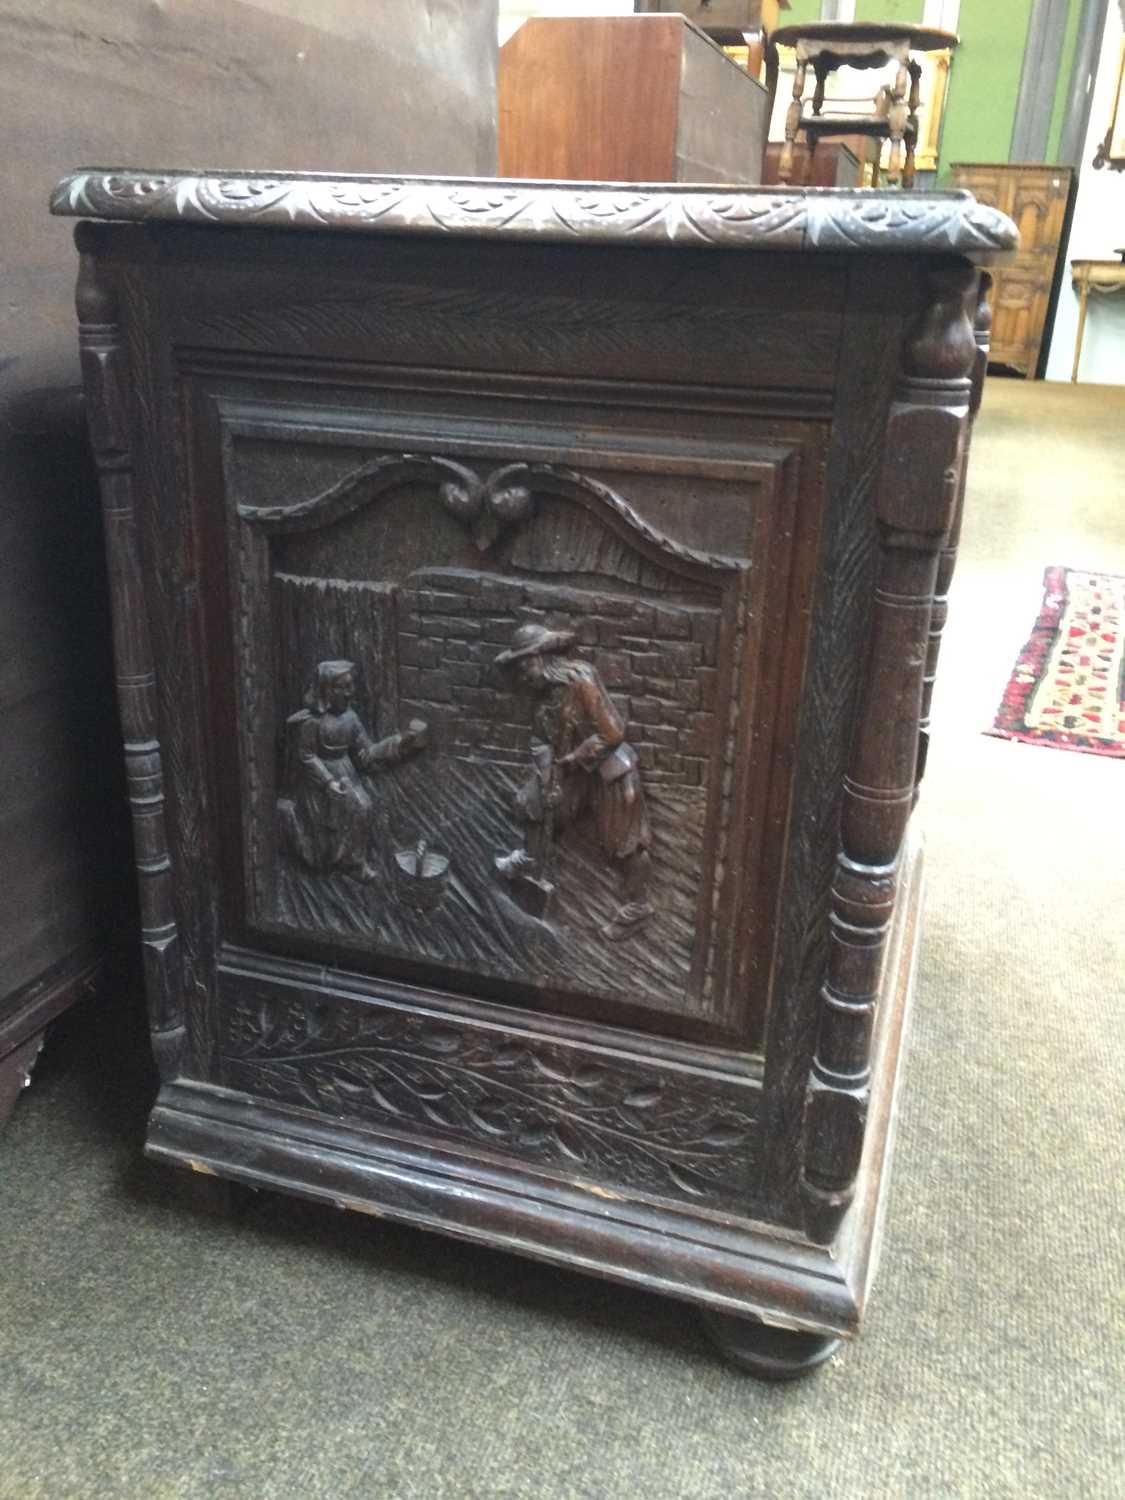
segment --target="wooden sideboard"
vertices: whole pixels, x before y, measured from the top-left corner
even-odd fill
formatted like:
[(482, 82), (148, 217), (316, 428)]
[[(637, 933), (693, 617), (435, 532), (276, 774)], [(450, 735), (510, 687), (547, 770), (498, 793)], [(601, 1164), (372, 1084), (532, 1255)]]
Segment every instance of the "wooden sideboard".
[(395, 1218), (661, 1291), (700, 1305), (721, 1348), (750, 1369), (781, 1376), (812, 1368), (857, 1327), (867, 1293), (918, 922), (920, 846), (912, 818), (987, 335), (980, 268), (1015, 246), (1012, 223), (964, 195), (636, 188), (403, 179), (167, 174), (81, 171), (58, 186), (54, 211), (78, 216), (80, 337), (113, 578), (119, 695), (133, 807), (153, 1043), (163, 1080), (148, 1132), (150, 1155), (197, 1171)]
[(622, 16), (535, 17), (525, 21), (501, 49), (498, 73), (499, 171), (503, 177), (626, 182), (716, 181), (755, 184), (760, 182), (771, 100), (767, 89), (723, 53), (721, 47), (681, 15), (630, 15)]
[(989, 204), (1012, 218), (1020, 232), (1019, 255), (995, 274), (992, 301), (993, 320), (990, 357), (993, 363), (1008, 366), (1033, 379), (1037, 374), (1044, 335), (1051, 315), (1061, 272), (1060, 256), (1068, 222), (1075, 175), (1070, 167), (1029, 163), (953, 163), (950, 169), (956, 186), (970, 191), (979, 202)]

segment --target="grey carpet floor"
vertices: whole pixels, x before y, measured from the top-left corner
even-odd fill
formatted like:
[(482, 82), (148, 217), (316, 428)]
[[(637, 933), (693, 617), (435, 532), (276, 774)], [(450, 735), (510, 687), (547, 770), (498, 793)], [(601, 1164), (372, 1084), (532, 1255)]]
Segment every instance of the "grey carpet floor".
[(79, 1017), (55, 1043), (0, 1143), (0, 1492), (3, 1500), (365, 1497), (710, 1500), (1077, 1496), (1089, 1500), (1125, 1497), (1125, 922), (1122, 918), (1125, 763), (1007, 743), (982, 736), (1039, 604), (1042, 567), (1053, 562), (1125, 572), (1125, 391), (990, 381), (977, 436), (968, 517), (944, 656), (925, 809), (930, 854), (926, 927), (882, 1263), (863, 1336), (810, 1382), (766, 1388), (716, 1362), (684, 1307), (378, 1222), (256, 1194), (229, 1220), (200, 1215), (139, 1152), (148, 1075), (118, 1035), (141, 1023), (127, 1006), (115, 1022)]

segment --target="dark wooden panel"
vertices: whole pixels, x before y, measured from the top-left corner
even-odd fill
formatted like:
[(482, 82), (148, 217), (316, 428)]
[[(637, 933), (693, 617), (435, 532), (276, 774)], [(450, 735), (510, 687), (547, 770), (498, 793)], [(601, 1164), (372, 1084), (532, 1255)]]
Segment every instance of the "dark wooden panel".
[[(463, 371), (821, 392), (833, 388), (846, 269), (845, 260), (826, 255), (796, 280), (795, 264), (775, 254), (721, 256), (699, 251), (589, 247), (579, 261), (563, 247), (480, 244), (469, 257), (457, 242), (342, 243), (338, 238), (282, 240), (276, 234), (247, 232), (227, 249), (213, 234), (185, 229), (159, 238), (172, 338), (180, 346), (410, 366), (450, 366)], [(323, 260), (324, 274), (312, 277), (308, 268)], [(768, 301), (772, 316), (763, 320), (759, 308)]]
[(358, 170), (491, 172), (495, 165), (496, 3), (443, 7), (441, 46), (434, 47), (430, 14), (409, 0), (382, 0), (377, 28), (366, 5), (347, 0), (320, 0), (314, 18), (287, 0), (161, 0), (41, 0), (33, 6), (0, 0), (0, 133), (15, 169), (7, 175), (0, 239), (5, 294), (0, 375), (0, 764), (6, 790), (0, 822), (0, 1021), (20, 990), (130, 916), (131, 890), (96, 483), (78, 397), (80, 377), (73, 327), (74, 256), (70, 232), (44, 211), (48, 185), (77, 160), (214, 160), (226, 156), (294, 168), (346, 164)]
[[(770, 623), (792, 616), (792, 599), (808, 591), (819, 522), (824, 425), (776, 423), (702, 415), (677, 435), (624, 424), (618, 407), (537, 402), (534, 387), (504, 402), (464, 397), (438, 414), (427, 393), (392, 418), (386, 408), (295, 405), (300, 389), (273, 380), (270, 401), (244, 399), (262, 390), (252, 366), (222, 384), (223, 479), (205, 453), (200, 457), (196, 528), (229, 526), (236, 507), (241, 523), (227, 566), (238, 583), (218, 616), (241, 621), (233, 647), (238, 668), (228, 712), (241, 724), (245, 781), (233, 790), (223, 829), (271, 825), (281, 772), (274, 750), (319, 658), (350, 656), (382, 663), (362, 670), (357, 704), (373, 735), (384, 736), (420, 716), (430, 726), (427, 758), (378, 779), (382, 814), (401, 847), (423, 833), (453, 857), (461, 887), (420, 925), (379, 895), (394, 866), (372, 879), (379, 930), (342, 885), (328, 907), (261, 833), (244, 847), (254, 928), (334, 944), (360, 964), (382, 955), (501, 980), (525, 1001), (536, 989), (556, 1007), (697, 1031), (719, 1030), (747, 1040), (759, 1033), (768, 963), (759, 955), (748, 987), (728, 949), (735, 930), (742, 945), (768, 944), (769, 913), (757, 900), (781, 854), (777, 846), (745, 848), (735, 864), (724, 851), (740, 829), (769, 827), (761, 805), (771, 774), (759, 756), (783, 758), (795, 732)], [(667, 918), (653, 924), (643, 954), (622, 970), (619, 950), (597, 933), (597, 909), (614, 898), (595, 850), (574, 846), (560, 898), (569, 925), (591, 927), (580, 950), (533, 945), (519, 914), (493, 899), (479, 844), (478, 801), (505, 803), (519, 781), (528, 712), (491, 664), (517, 627), (544, 615), (576, 633), (578, 654), (601, 672), (639, 758), (659, 857), (654, 877)], [(474, 535), (443, 512), (439, 490), (453, 463), (478, 477), (529, 462), (546, 510), (539, 522), (482, 552)], [(599, 540), (604, 521), (573, 506), (576, 497), (597, 508), (603, 493), (642, 522), (608, 551)], [(755, 747), (722, 719), (731, 698), (768, 727)], [(739, 624), (740, 566), (754, 573), (750, 631)], [(574, 441), (581, 422), (604, 433), (614, 417), (614, 435), (580, 451)], [(745, 780), (725, 781), (721, 760), (730, 735)], [(324, 506), (290, 531), (283, 493), (300, 507)], [(490, 837), (518, 843), (518, 826), (499, 817)], [(216, 657), (227, 654), (225, 626), (212, 635)], [(802, 634), (791, 628), (785, 639), (799, 661)], [(371, 473), (346, 510), (346, 488)], [(447, 769), (434, 792), (434, 760)], [(534, 538), (549, 523), (550, 543)]]

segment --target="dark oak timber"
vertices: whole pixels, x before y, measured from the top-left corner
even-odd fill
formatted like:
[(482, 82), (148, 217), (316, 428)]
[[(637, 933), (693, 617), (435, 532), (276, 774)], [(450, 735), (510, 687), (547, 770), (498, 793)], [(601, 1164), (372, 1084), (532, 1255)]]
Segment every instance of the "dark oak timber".
[(100, 277), (94, 256), (83, 255), (76, 296), (80, 333), (80, 355), (88, 404), (90, 436), (98, 466), (112, 601), (118, 705), (124, 739), (127, 786), (132, 817), (140, 905), (142, 946), (153, 1049), (163, 1078), (177, 1077), (185, 1028), (177, 927), (173, 908), (172, 873), (164, 821), (163, 772), (156, 723), (156, 679), (149, 635), (135, 511), (133, 463), (128, 403), (129, 375), (119, 327), (117, 297), (110, 281)]
[(976, 347), (969, 308), (975, 311), (979, 273), (968, 267), (931, 271), (928, 303), (904, 346), (902, 376), (890, 409), (884, 455), (875, 493), (879, 551), (871, 635), (851, 763), (845, 779), (840, 852), (831, 897), (829, 966), (822, 992), (816, 1051), (806, 1106), (803, 1179), (809, 1235), (819, 1242), (830, 1243), (851, 1200), (862, 1148), (870, 1075), (870, 1040), (882, 973), (883, 950), (895, 907), (900, 849), (913, 802), (926, 664), (941, 550), (954, 522), (963, 464)]
[(918, 925), (922, 850), (913, 812), (987, 337), (979, 265), (1008, 253), (1013, 226), (961, 195), (888, 194), (84, 171), (59, 186), (55, 210), (123, 222), (80, 225), (80, 341), (105, 513), (152, 1028), (163, 1080), (146, 1149), (214, 1181), (282, 1189), (660, 1290), (706, 1309), (716, 1344), (740, 1366), (773, 1379), (806, 1373), (858, 1328), (874, 1263)]
[(948, 616), (948, 603), (960, 537), (972, 426), (980, 408), (989, 355), (992, 312), (990, 301), (992, 278), (986, 271), (979, 276), (974, 322), (974, 335), (977, 348), (972, 370), (968, 429), (965, 433), (958, 491), (953, 518), (940, 553), (930, 625), (920, 724), (920, 736), (916, 780), (919, 786), (924, 773), (929, 741), (931, 708), (942, 635)]
[(22, 1089), (29, 1083), (31, 1074), (43, 1046), (48, 1025), (81, 997), (92, 992), (104, 962), (104, 956), (93, 943), (86, 943), (65, 956), (44, 973), (7, 996), (0, 1020), (0, 1126), (7, 1120)]

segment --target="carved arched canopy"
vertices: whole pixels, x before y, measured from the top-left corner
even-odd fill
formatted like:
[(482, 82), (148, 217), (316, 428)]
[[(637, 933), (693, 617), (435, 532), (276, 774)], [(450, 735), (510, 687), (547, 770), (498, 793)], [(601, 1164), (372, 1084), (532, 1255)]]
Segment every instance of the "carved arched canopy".
[(558, 496), (585, 510), (628, 546), (655, 565), (699, 583), (717, 587), (747, 570), (742, 559), (699, 551), (676, 542), (646, 522), (631, 505), (607, 485), (565, 467), (542, 463), (504, 464), (484, 473), (444, 457), (399, 453), (371, 460), (323, 491), (307, 499), (283, 506), (239, 506), (239, 516), (246, 522), (280, 534), (312, 531), (336, 523), (405, 484), (422, 482), (438, 504), (470, 531), (481, 552), (491, 549), (502, 535), (533, 520), (540, 496)]

